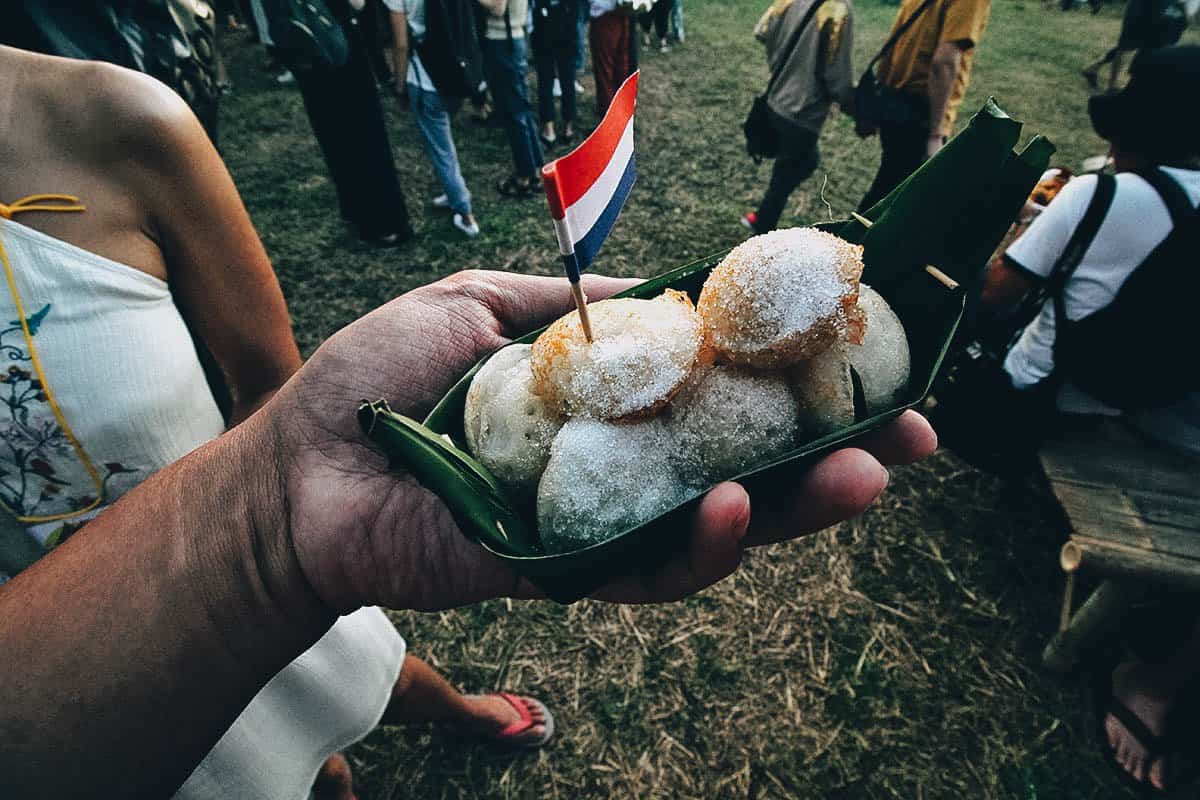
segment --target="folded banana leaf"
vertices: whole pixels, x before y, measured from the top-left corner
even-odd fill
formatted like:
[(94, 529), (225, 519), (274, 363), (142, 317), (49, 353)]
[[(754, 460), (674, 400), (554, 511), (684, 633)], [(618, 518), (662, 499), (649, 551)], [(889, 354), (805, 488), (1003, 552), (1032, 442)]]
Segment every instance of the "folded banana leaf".
[[(864, 282), (878, 289), (899, 316), (907, 333), (912, 360), (910, 384), (894, 407), (873, 415), (860, 414), (855, 424), (756, 465), (736, 478), (753, 484), (753, 491), (785, 491), (803, 467), (920, 404), (931, 387), (962, 317), (968, 292), (976, 284), (989, 257), (1048, 163), (1053, 146), (1037, 136), (1019, 154), (1013, 151), (1022, 127), (989, 100), (965, 130), (865, 215), (875, 223), (869, 228), (854, 220), (824, 224), (822, 228), (864, 246)], [(699, 494), (646, 524), (617, 534), (607, 541), (567, 553), (546, 554), (541, 547), (533, 514), (505, 493), (493, 476), (466, 451), (462, 420), (467, 388), (486, 357), (451, 388), (422, 424), (394, 412), (382, 401), (364, 404), (358, 413), (363, 429), (391, 457), (394, 467), (411, 474), (446, 503), (463, 533), (535, 583), (553, 599), (566, 603), (584, 597), (615, 577), (651, 572), (684, 547)], [(726, 253), (720, 252), (665, 273), (618, 295), (651, 299), (667, 288), (684, 291), (696, 300), (705, 279)], [(950, 289), (925, 271), (926, 264), (934, 265), (960, 283)], [(539, 329), (516, 341), (529, 344), (541, 333)]]

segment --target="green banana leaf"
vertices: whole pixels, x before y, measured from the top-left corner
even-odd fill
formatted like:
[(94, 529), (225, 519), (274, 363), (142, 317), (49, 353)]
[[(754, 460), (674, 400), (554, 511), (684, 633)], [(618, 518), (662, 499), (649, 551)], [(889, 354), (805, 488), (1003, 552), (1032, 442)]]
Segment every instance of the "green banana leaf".
[[(824, 224), (822, 228), (864, 246), (864, 282), (878, 289), (900, 318), (908, 336), (912, 360), (910, 384), (894, 408), (869, 416), (861, 413), (855, 424), (755, 466), (736, 478), (750, 483), (753, 491), (786, 491), (800, 469), (920, 404), (932, 386), (962, 317), (968, 292), (976, 284), (989, 257), (1047, 165), (1054, 147), (1037, 136), (1019, 154), (1013, 151), (1022, 127), (989, 100), (965, 130), (865, 215), (875, 223), (869, 228), (854, 220)], [(468, 387), (485, 358), (456, 383), (421, 424), (392, 411), (384, 401), (363, 404), (358, 414), (363, 428), (390, 456), (395, 467), (410, 473), (446, 503), (463, 533), (535, 583), (556, 601), (573, 602), (618, 576), (651, 572), (684, 547), (699, 494), (655, 519), (598, 544), (572, 552), (548, 555), (542, 551), (533, 510), (508, 497), (488, 471), (465, 450), (462, 416)], [(669, 288), (687, 292), (695, 301), (707, 276), (726, 254), (722, 251), (657, 276), (618, 296), (650, 298)], [(950, 289), (924, 271), (927, 264), (936, 266), (960, 284)], [(516, 341), (529, 344), (541, 333), (539, 329)]]

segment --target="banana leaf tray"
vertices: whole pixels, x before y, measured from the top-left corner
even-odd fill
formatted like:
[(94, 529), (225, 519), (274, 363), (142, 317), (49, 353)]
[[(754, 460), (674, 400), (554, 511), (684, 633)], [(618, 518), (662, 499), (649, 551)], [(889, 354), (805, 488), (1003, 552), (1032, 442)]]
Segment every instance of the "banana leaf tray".
[[(1022, 127), (990, 100), (961, 134), (864, 216), (875, 223), (868, 227), (855, 219), (817, 226), (864, 246), (864, 281), (880, 292), (901, 319), (910, 343), (911, 382), (894, 407), (868, 416), (859, 403), (855, 424), (811, 441), (736, 476), (758, 491), (785, 492), (801, 470), (832, 450), (844, 447), (921, 403), (933, 385), (986, 262), (1046, 166), (1054, 148), (1045, 138), (1035, 137), (1018, 153), (1014, 151)], [(597, 544), (568, 553), (545, 554), (538, 538), (534, 510), (508, 497), (498, 483), (464, 446), (463, 414), (467, 388), (486, 357), (455, 384), (422, 423), (392, 411), (384, 400), (361, 405), (358, 418), (364, 431), (388, 454), (394, 467), (409, 473), (444, 501), (464, 534), (530, 580), (554, 600), (567, 604), (586, 596), (616, 577), (650, 573), (685, 547), (699, 494), (652, 520)], [(652, 298), (669, 288), (686, 292), (696, 301), (705, 278), (726, 254), (721, 252), (671, 270), (617, 296)], [(931, 264), (959, 285), (952, 287), (934, 278), (924, 267)], [(541, 330), (515, 340), (520, 343), (532, 343)]]

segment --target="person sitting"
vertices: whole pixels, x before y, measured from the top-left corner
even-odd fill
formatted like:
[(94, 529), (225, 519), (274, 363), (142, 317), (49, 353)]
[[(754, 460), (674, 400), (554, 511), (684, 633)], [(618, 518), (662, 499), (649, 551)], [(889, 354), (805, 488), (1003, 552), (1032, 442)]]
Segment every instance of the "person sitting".
[[(983, 309), (1010, 306), (1041, 286), (1062, 267), (1064, 252), (1074, 252), (1076, 265), (1017, 336), (1004, 358), (1002, 373), (967, 390), (938, 395), (932, 421), (944, 445), (977, 464), (1011, 463), (1010, 455), (1033, 455), (1040, 434), (1090, 426), (1091, 421), (1119, 416), (1155, 444), (1200, 456), (1200, 391), (1194, 389), (1164, 405), (1125, 412), (1056, 374), (1064, 368), (1059, 329), (1110, 307), (1137, 271), (1169, 251), (1164, 244), (1177, 236), (1195, 236), (1200, 223), (1200, 127), (1192, 110), (1172, 101), (1177, 87), (1200, 84), (1200, 45), (1145, 51), (1133, 63), (1131, 80), (1121, 93), (1093, 97), (1089, 107), (1094, 130), (1109, 142), (1117, 175), (1113, 177), (1088, 175), (1073, 178), (987, 272), (981, 295)], [(1169, 630), (1157, 626), (1158, 650), (1171, 650), (1163, 659), (1138, 659), (1118, 665), (1111, 675), (1112, 698), (1104, 724), (1108, 757), (1135, 780), (1163, 790), (1171, 777), (1167, 753), (1163, 752), (1169, 714), (1200, 673), (1200, 632), (1195, 627), (1195, 612)], [(1200, 370), (1185, 341), (1153, 343), (1167, 353), (1184, 353), (1172, 365), (1182, 386), (1200, 386)], [(1194, 274), (1191, 252), (1174, 264), (1179, 280), (1162, 285), (1162, 294), (1182, 291)], [(1123, 358), (1111, 352), (1108, 367), (1120, 379)], [(1112, 191), (1106, 213), (1096, 200)], [(1085, 227), (1093, 232), (1090, 241), (1076, 234)], [(1183, 313), (1156, 307), (1145, 313)], [(1031, 426), (1041, 430), (1030, 437)]]
[[(301, 365), (281, 287), (229, 175), (199, 123), (177, 94), (153, 79), (119, 67), (36, 54), (0, 44), (0, 74), (17, 78), (0, 84), (0, 122), (7, 144), (0, 152), (0, 199), (32, 198), (0, 205), (0, 250), (8, 291), (0, 290), (0, 314), (12, 322), (0, 332), (0, 371), (12, 399), (0, 450), (0, 592), (109, 515), (123, 496), (202, 445), (246, 423)], [(180, 785), (170, 787), (178, 798), (305, 798), (320, 768), (343, 779), (323, 782), (330, 795), (347, 788), (345, 766), (335, 752), (368, 733), (379, 722), (440, 721), (489, 739), (522, 745), (543, 744), (552, 731), (550, 713), (536, 699), (506, 695), (463, 696), (421, 660), (405, 654), (406, 645), (382, 611), (366, 607), (344, 616), (246, 701)], [(231, 396), (227, 415), (222, 414), (197, 350), (213, 360), (212, 382)], [(77, 576), (83, 583), (107, 580), (98, 562)], [(36, 196), (46, 190), (78, 192), (81, 200)]]

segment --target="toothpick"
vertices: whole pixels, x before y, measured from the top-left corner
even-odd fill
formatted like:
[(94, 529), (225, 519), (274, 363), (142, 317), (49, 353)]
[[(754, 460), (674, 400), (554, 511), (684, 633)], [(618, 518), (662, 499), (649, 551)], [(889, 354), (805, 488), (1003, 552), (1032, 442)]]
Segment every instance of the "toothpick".
[(572, 282), (570, 285), (572, 294), (579, 313), (581, 325), (586, 339), (588, 343), (592, 343), (594, 339), (587, 307), (587, 298), (583, 291), (579, 282)]
[[(959, 289), (959, 283), (937, 268), (931, 265), (927, 265), (923, 268), (927, 273), (948, 288), (954, 290)], [(851, 217), (868, 229), (872, 227), (874, 223), (857, 212), (851, 212)]]

